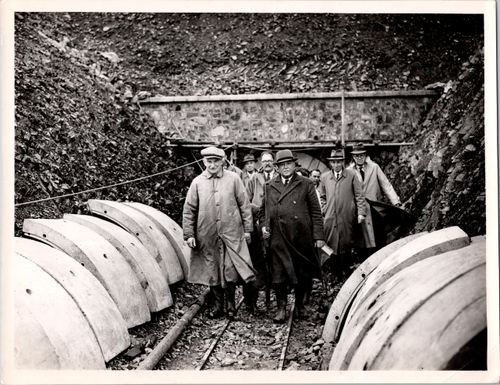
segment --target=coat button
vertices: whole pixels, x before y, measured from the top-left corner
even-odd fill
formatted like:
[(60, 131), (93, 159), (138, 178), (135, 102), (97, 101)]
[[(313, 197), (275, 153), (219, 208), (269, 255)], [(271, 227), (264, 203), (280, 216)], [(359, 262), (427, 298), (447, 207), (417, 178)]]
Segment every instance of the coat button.
[(293, 204), (296, 204), (296, 201), (293, 201)]
[(298, 219), (298, 216), (294, 216), (295, 219)]

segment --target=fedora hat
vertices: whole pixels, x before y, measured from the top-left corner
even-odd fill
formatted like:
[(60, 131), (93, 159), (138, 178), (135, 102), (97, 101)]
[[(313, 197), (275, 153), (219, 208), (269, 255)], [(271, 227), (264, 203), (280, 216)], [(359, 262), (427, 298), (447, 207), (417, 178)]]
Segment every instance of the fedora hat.
[(333, 149), (331, 152), (331, 153), (330, 157), (326, 158), (329, 160), (341, 160), (345, 159), (344, 152), (342, 149)]
[(286, 150), (281, 150), (277, 152), (276, 157), (275, 164), (278, 164), (289, 161), (295, 161), (298, 159), (297, 158), (293, 156), (292, 151), (288, 149), (284, 149)]
[(246, 163), (251, 161), (256, 162), (256, 159), (253, 154), (248, 154), (246, 155), (245, 155), (243, 159), (243, 163)]
[(352, 155), (362, 154), (366, 153), (366, 149), (363, 143), (358, 143), (353, 146), (353, 150), (351, 152)]
[(225, 157), (225, 153), (222, 149), (212, 146), (208, 147), (201, 150), (201, 155), (205, 158), (215, 158), (222, 159)]

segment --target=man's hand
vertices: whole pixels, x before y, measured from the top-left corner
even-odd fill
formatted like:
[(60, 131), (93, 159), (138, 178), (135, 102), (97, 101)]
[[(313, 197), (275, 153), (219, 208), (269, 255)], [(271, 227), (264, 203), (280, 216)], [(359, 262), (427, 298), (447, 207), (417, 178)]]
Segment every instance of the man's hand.
[(191, 238), (188, 238), (186, 242), (189, 247), (191, 248), (195, 248), (196, 246), (196, 241), (194, 237), (189, 237)]
[(358, 215), (358, 224), (360, 224), (364, 222), (365, 220), (365, 216), (362, 215)]
[(323, 240), (316, 240), (315, 243), (315, 247), (317, 248), (321, 248), (325, 245), (325, 241)]
[(265, 239), (269, 239), (270, 237), (270, 233), (267, 228), (268, 227), (262, 227), (262, 232), (264, 240)]
[(244, 234), (246, 242), (249, 243), (251, 243), (251, 234), (247, 232), (244, 233)]

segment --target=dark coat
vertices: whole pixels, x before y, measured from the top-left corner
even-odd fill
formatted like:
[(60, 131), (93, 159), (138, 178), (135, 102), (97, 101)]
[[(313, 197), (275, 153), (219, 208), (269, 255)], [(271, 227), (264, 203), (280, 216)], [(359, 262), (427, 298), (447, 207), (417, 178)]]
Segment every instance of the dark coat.
[(282, 183), (282, 179), (278, 176), (265, 184), (264, 203), (260, 212), (260, 225), (268, 228), (271, 232), (270, 247), (272, 262), (272, 283), (280, 283), (287, 282), (294, 285), (302, 283), (313, 277), (320, 277), (320, 269), (314, 246), (314, 240), (324, 240), (323, 220), (313, 181), (296, 174), (294, 174), (287, 187)]
[(333, 171), (329, 171), (321, 175), (321, 197), (325, 202), (325, 216), (324, 221), (326, 238), (326, 242), (332, 249), (334, 254), (337, 255), (349, 252), (354, 245), (354, 233), (358, 215), (366, 216), (366, 205), (363, 190), (362, 183), (357, 177), (353, 170), (343, 169), (339, 180), (336, 179)]

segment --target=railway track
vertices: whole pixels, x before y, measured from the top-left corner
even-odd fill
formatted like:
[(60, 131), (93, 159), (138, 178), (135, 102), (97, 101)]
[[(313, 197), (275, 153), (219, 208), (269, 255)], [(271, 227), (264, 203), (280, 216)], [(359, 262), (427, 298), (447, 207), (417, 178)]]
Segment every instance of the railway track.
[[(294, 369), (309, 370), (319, 369), (319, 345), (313, 346), (320, 337), (322, 322), (318, 307), (321, 301), (319, 283), (313, 288), (313, 296), (309, 305), (310, 315), (306, 320), (293, 319), (294, 302), (293, 294), (289, 294), (287, 310), (287, 321), (282, 324), (275, 324), (272, 319), (275, 312), (274, 300), (268, 310), (265, 305), (264, 292), (259, 299), (257, 312), (253, 315), (248, 313), (243, 304), (241, 290), (237, 290), (237, 315), (232, 321), (225, 318), (209, 319), (206, 314), (207, 305), (203, 305), (179, 337), (168, 349), (162, 357), (152, 364), (147, 362), (156, 352), (163, 336), (158, 337), (154, 345), (150, 345), (144, 352), (131, 360), (127, 358), (125, 353), (110, 363), (110, 369), (199, 370), (290, 370)], [(152, 333), (144, 326), (136, 333), (143, 336)], [(161, 318), (149, 324), (149, 327), (156, 327)], [(191, 306), (197, 305), (195, 300)]]

